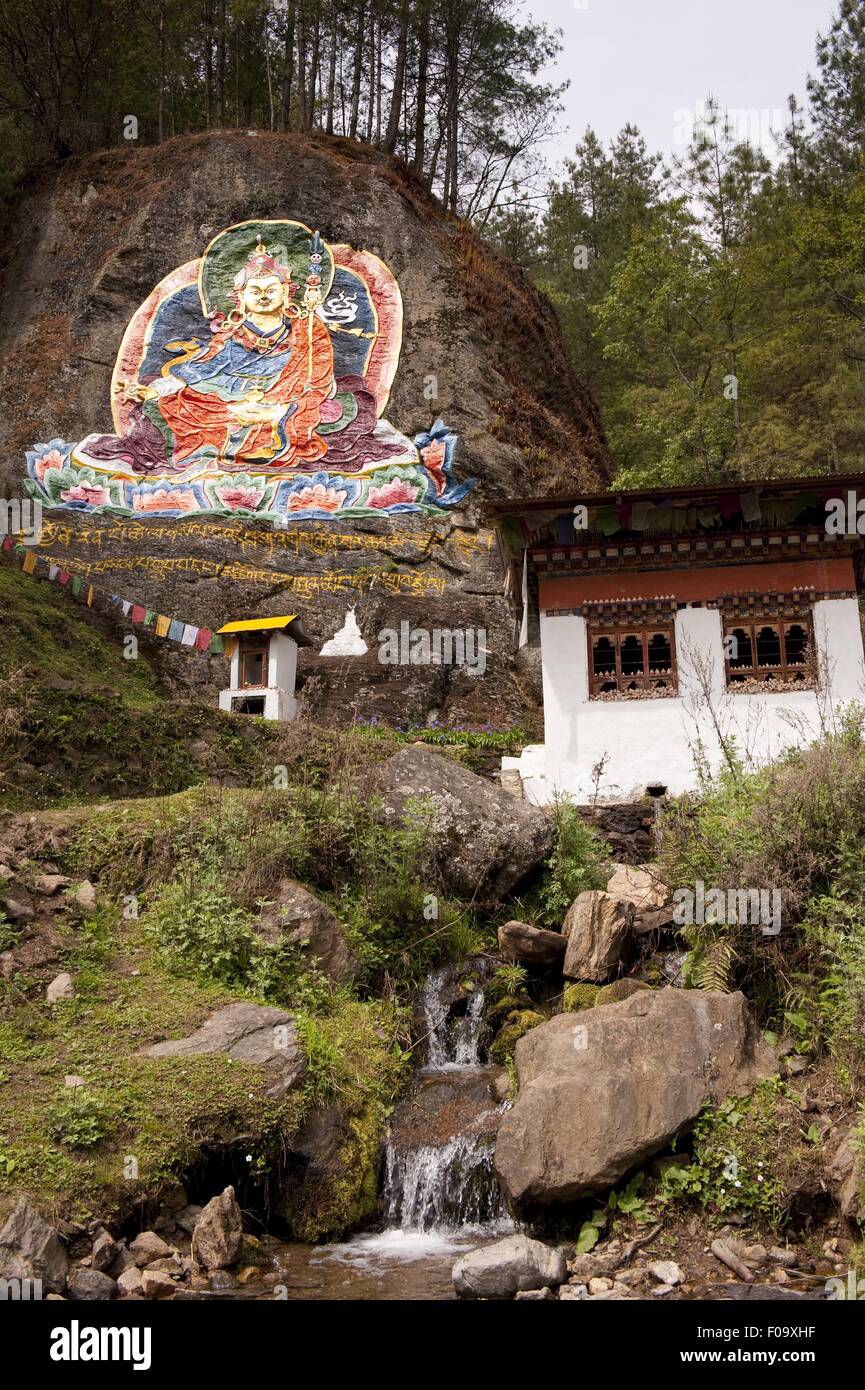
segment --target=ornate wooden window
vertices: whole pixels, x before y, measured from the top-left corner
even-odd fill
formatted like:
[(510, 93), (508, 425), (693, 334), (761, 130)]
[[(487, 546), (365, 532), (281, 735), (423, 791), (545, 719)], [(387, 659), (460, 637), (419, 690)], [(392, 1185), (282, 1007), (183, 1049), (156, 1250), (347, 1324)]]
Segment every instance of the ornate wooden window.
[(268, 683), (268, 645), (259, 639), (241, 643), (239, 655), (239, 688), (259, 688), (266, 687)]
[(676, 675), (674, 626), (670, 623), (647, 626), (620, 627), (608, 630), (589, 627), (588, 636), (589, 660), (589, 690), (591, 699), (642, 698), (653, 696), (670, 696), (676, 693)]
[(781, 688), (811, 687), (813, 683), (812, 655), (813, 635), (811, 616), (804, 613), (790, 620), (780, 615), (769, 617), (726, 618), (724, 626), (724, 645), (727, 686), (733, 689), (743, 686), (750, 688), (757, 684)]

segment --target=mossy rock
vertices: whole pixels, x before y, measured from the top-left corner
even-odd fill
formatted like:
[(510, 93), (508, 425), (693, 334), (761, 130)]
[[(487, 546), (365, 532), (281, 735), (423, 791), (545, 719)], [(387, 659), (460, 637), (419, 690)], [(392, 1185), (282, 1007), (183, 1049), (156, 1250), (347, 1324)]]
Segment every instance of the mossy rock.
[(543, 1015), (532, 1010), (516, 1010), (511, 1012), (505, 1025), (500, 1031), (490, 1049), (490, 1060), (498, 1065), (507, 1065), (508, 1060), (513, 1058), (515, 1047), (520, 1038), (546, 1020)]
[(564, 991), (562, 1008), (562, 1012), (578, 1012), (593, 1007), (600, 992), (599, 986), (588, 983), (575, 983), (566, 987)]
[(621, 1002), (629, 998), (638, 991), (650, 990), (651, 986), (642, 981), (629, 978), (623, 978), (606, 985), (599, 989), (594, 1002), (596, 1006)]
[(650, 987), (663, 987), (667, 982), (662, 968), (654, 962), (650, 962), (644, 967), (645, 981)]
[(505, 1019), (511, 1012), (525, 1010), (528, 1006), (529, 1002), (526, 996), (521, 997), (513, 994), (507, 994), (484, 1010), (484, 1017), (491, 1023)]

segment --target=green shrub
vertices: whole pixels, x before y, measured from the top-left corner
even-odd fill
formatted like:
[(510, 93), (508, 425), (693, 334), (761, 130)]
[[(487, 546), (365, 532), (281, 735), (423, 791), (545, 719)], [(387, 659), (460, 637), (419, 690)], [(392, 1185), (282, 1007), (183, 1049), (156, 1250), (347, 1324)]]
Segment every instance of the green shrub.
[(819, 1149), (804, 1132), (796, 1097), (777, 1077), (760, 1082), (748, 1098), (727, 1098), (718, 1108), (706, 1107), (696, 1122), (691, 1136), (692, 1160), (688, 1165), (665, 1166), (658, 1195), (662, 1206), (681, 1199), (696, 1201), (716, 1221), (733, 1214), (752, 1219), (772, 1230), (782, 1227), (792, 1196), (807, 1185), (809, 1172), (817, 1190), (822, 1159)]
[(49, 1108), (49, 1121), (53, 1137), (68, 1148), (76, 1149), (93, 1147), (106, 1138), (111, 1128), (110, 1110), (106, 1103), (97, 1096), (87, 1095), (79, 1096), (76, 1092)]
[(834, 1051), (865, 1064), (865, 750), (862, 709), (850, 709), (837, 730), (753, 773), (729, 766), (703, 797), (679, 799), (665, 817), (661, 873), (671, 887), (693, 887), (699, 879), (708, 888), (778, 891), (781, 903), (781, 934), (766, 935), (753, 923), (703, 923), (683, 928), (692, 949), (687, 966), (687, 983), (705, 988), (742, 988), (765, 1021), (779, 1031), (804, 1027), (812, 1036), (812, 1045), (828, 1044)]
[(546, 865), (547, 876), (541, 890), (541, 916), (546, 925), (558, 928), (575, 898), (583, 891), (604, 888), (609, 878), (609, 849), (585, 822), (574, 805), (566, 799), (557, 803), (554, 810), (555, 842), (553, 853)]
[(497, 967), (487, 986), (487, 993), (489, 998), (497, 1000), (507, 995), (519, 995), (524, 991), (528, 980), (528, 971), (523, 967), (514, 963), (508, 963)]

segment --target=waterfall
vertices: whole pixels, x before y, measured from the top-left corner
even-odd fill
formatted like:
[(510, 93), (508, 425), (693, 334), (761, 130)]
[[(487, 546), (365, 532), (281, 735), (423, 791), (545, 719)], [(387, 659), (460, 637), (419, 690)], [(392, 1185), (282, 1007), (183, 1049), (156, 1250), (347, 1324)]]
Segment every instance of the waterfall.
[(452, 965), (431, 971), (421, 993), (428, 1059), (418, 1075), (414, 1095), (394, 1116), (385, 1156), (382, 1193), (387, 1227), (405, 1232), (457, 1232), (463, 1229), (500, 1225), (509, 1218), (493, 1162), (495, 1135), (501, 1109), (489, 1090), (498, 1069), (480, 1063), (480, 1043), (483, 1024), (484, 990), (478, 983), (472, 991), (460, 992)]
[(385, 1215), (388, 1226), (424, 1232), (493, 1225), (507, 1218), (507, 1210), (493, 1166), (493, 1143), (489, 1135), (460, 1135), (441, 1146), (423, 1145), (400, 1153), (393, 1144), (388, 1145), (384, 1182)]
[(445, 966), (429, 973), (422, 992), (422, 1004), (427, 1036), (427, 1067), (437, 1069), (476, 1067), (480, 1065), (478, 1050), (484, 1002), (483, 988), (476, 987), (469, 998), (467, 1008), (462, 1015), (453, 1015), (452, 1008), (446, 997), (446, 988), (452, 978), (452, 968)]

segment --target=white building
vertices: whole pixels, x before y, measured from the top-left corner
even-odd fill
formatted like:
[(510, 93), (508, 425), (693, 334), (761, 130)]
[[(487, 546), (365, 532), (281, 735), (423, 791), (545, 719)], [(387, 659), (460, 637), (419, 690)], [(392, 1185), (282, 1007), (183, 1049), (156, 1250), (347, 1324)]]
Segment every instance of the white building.
[(226, 641), (226, 653), (230, 658), (230, 685), (219, 694), (219, 708), (227, 712), (255, 715), (274, 720), (293, 720), (297, 713), (297, 701), (295, 696), (298, 645), (310, 645), (296, 614), (228, 622), (219, 631)]
[(851, 479), (822, 480), (670, 490), (663, 498), (646, 493), (514, 504), (496, 509), (499, 542), (522, 645), (540, 644), (544, 706), (544, 741), (503, 762), (503, 770), (519, 772), (527, 800), (546, 805), (565, 793), (576, 801), (623, 801), (649, 794), (678, 794), (698, 787), (700, 765), (715, 773), (730, 755), (756, 765), (837, 725), (845, 706), (865, 700), (865, 667), (857, 593), (861, 582), (862, 539), (826, 529), (827, 503), (845, 493)]

